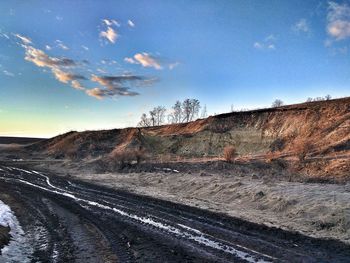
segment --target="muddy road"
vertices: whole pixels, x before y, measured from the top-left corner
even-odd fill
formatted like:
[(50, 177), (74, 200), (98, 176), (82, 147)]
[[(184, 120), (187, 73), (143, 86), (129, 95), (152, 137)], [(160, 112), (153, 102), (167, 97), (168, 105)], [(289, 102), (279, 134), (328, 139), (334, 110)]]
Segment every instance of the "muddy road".
[(0, 200), (9, 205), (15, 214), (24, 232), (21, 243), (25, 243), (25, 249), (18, 249), (21, 255), (0, 255), (0, 262), (172, 262), (350, 262), (350, 247), (333, 240), (320, 240), (281, 230), (251, 223), (187, 206), (136, 195), (64, 178), (34, 170), (29, 167), (20, 167), (0, 165)]

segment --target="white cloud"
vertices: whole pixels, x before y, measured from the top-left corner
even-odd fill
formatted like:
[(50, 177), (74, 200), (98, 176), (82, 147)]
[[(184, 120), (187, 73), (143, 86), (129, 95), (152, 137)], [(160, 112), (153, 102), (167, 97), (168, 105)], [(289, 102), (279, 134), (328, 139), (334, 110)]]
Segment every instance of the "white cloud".
[(65, 45), (61, 43), (60, 42), (57, 46), (62, 49), (64, 50), (68, 50), (69, 48)]
[(140, 64), (144, 67), (152, 67), (158, 70), (162, 69), (162, 67), (160, 63), (157, 58), (149, 54), (150, 53), (142, 52), (144, 53), (139, 53), (135, 54), (133, 58), (125, 58), (124, 60), (129, 63), (134, 64)]
[(89, 48), (83, 45), (81, 46), (84, 50), (88, 51), (89, 49)]
[(40, 67), (56, 68), (57, 67), (69, 67), (74, 66), (77, 64), (72, 59), (51, 57), (41, 50), (35, 48), (31, 46), (26, 46), (25, 49), (26, 51), (25, 56), (25, 60), (29, 61)]
[(6, 39), (10, 39), (9, 35), (8, 35), (5, 33), (0, 33), (1, 38), (2, 37), (5, 37)]
[(265, 37), (263, 41), (256, 41), (253, 45), (254, 48), (260, 50), (271, 50), (271, 51), (276, 49), (275, 42), (277, 39), (275, 35), (272, 34), (266, 37)]
[(81, 90), (85, 90), (85, 89), (81, 84), (80, 82), (76, 80), (72, 80), (71, 82), (71, 86), (76, 89)]
[(86, 89), (77, 80), (83, 80), (87, 79), (82, 75), (69, 72), (72, 68), (77, 66), (77, 64), (74, 60), (67, 58), (63, 58), (51, 57), (47, 55), (44, 51), (40, 50), (28, 45), (22, 45), (25, 49), (25, 60), (29, 61), (35, 64), (36, 66), (44, 68), (49, 68), (56, 79), (61, 82), (66, 84), (70, 84), (73, 88), (81, 90)]
[(15, 75), (15, 74), (6, 70), (3, 70), (3, 74), (7, 76), (14, 77)]
[(45, 49), (47, 50), (51, 50), (53, 48), (51, 46), (47, 45), (45, 45)]
[[(64, 57), (54, 57), (47, 54), (42, 50), (38, 49), (31, 45), (27, 44), (19, 44), (24, 48), (25, 52), (24, 59), (43, 69), (46, 72), (51, 72), (56, 79), (61, 82), (69, 85), (75, 89), (84, 91), (88, 95), (100, 99), (107, 97), (122, 96), (135, 96), (140, 94), (132, 89), (136, 87), (145, 87), (153, 84), (157, 79), (153, 78), (149, 78), (142, 76), (127, 74), (116, 76), (99, 76), (93, 75), (89, 80), (84, 75), (76, 73), (79, 68), (82, 64), (72, 59)], [(138, 63), (147, 66), (158, 68), (161, 67), (153, 57), (146, 53), (142, 53), (140, 58), (137, 53), (134, 57), (139, 59)], [(88, 80), (97, 83), (100, 86), (92, 89), (86, 87), (80, 82)], [(100, 62), (106, 65), (114, 65), (118, 63), (114, 60), (109, 60), (108, 59)], [(3, 69), (3, 74), (10, 76), (14, 76), (14, 74)], [(23, 43), (30, 43), (25, 39), (20, 38)], [(63, 44), (61, 40), (57, 40), (56, 43)], [(92, 72), (91, 69), (84, 69)]]
[(127, 57), (123, 59), (125, 60), (124, 61), (131, 64), (137, 64), (137, 63), (133, 58)]
[(86, 78), (82, 76), (82, 75), (70, 73), (70, 72), (63, 71), (62, 69), (57, 68), (53, 68), (52, 71), (57, 80), (61, 81), (59, 82), (67, 83), (71, 81), (79, 80), (83, 80)]
[(131, 20), (127, 20), (129, 21), (127, 22), (130, 27), (135, 27), (135, 23)]
[(170, 66), (168, 66), (170, 70), (171, 70), (178, 66), (179, 65), (181, 64), (179, 62), (175, 62), (170, 64), (168, 65)]
[(60, 40), (59, 40), (54, 41), (56, 42), (56, 46), (61, 49), (66, 50), (70, 49)]
[(23, 44), (28, 45), (28, 44), (32, 44), (32, 42), (30, 38), (23, 36), (19, 34), (15, 34), (13, 35), (20, 39), (23, 43)]
[(144, 53), (138, 53), (136, 54), (132, 57), (125, 57), (124, 60), (126, 63), (133, 64), (138, 64), (143, 66), (144, 67), (152, 67), (158, 70), (160, 70), (166, 67), (170, 69), (171, 70), (181, 64), (178, 62), (167, 62), (146, 52), (142, 52)]
[(277, 38), (274, 34), (271, 34), (267, 36), (264, 40), (266, 42), (274, 42), (278, 39)]
[(306, 33), (310, 32), (310, 27), (308, 21), (305, 19), (304, 18), (300, 19), (300, 20), (296, 22), (296, 24), (292, 26), (292, 30), (298, 33)]
[(350, 37), (350, 7), (349, 5), (345, 3), (343, 4), (339, 4), (335, 2), (329, 2), (328, 12), (327, 17), (327, 33), (333, 38), (337, 41), (345, 39)]
[(118, 35), (117, 33), (112, 27), (108, 26), (106, 31), (101, 31), (100, 33), (100, 37), (105, 38), (110, 42), (114, 44), (116, 42)]
[(262, 44), (259, 42), (255, 42), (253, 46), (254, 46), (254, 48), (258, 49), (262, 49), (263, 48), (263, 44)]
[(114, 25), (120, 27), (120, 25), (116, 20), (112, 19), (102, 19), (102, 21), (105, 25), (109, 26), (113, 26)]
[(97, 99), (102, 100), (104, 96), (104, 95), (101, 89), (99, 88), (92, 88), (94, 89), (90, 89), (86, 90), (86, 94)]

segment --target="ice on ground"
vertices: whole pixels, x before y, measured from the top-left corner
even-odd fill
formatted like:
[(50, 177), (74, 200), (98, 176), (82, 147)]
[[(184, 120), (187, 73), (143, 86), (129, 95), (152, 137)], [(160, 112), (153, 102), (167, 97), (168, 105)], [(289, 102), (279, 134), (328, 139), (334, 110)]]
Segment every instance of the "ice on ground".
[(2, 249), (2, 254), (0, 257), (0, 262), (12, 263), (19, 262), (24, 262), (22, 263), (30, 262), (30, 258), (33, 252), (31, 247), (28, 243), (25, 234), (16, 217), (8, 205), (7, 205), (0, 200), (0, 225), (5, 226), (9, 226), (10, 230), (11, 240), (9, 244)]

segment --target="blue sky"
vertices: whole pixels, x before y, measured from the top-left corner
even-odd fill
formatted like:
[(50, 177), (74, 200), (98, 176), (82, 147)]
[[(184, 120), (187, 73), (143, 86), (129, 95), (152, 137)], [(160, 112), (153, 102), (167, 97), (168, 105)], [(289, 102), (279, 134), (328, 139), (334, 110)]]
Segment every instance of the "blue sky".
[(100, 129), (133, 126), (138, 122), (140, 115), (158, 105), (169, 107), (178, 99), (197, 98), (207, 106), (209, 114), (228, 112), (232, 103), (235, 109), (263, 107), (269, 106), (274, 99), (279, 98), (288, 103), (304, 102), (307, 97), (317, 97), (329, 94), (335, 97), (350, 96), (350, 1), (284, 1), (280, 0), (170, 1), (30, 1), (0, 1), (0, 36), (0, 135), (31, 136), (51, 136), (71, 130)]

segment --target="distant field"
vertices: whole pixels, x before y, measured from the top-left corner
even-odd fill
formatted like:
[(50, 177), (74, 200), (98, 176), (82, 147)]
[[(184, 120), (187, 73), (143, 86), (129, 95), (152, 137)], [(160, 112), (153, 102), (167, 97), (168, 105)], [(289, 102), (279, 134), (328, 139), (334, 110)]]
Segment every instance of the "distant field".
[(0, 135), (0, 144), (27, 144), (37, 142), (45, 139), (42, 138), (38, 138), (20, 137), (1, 137)]

